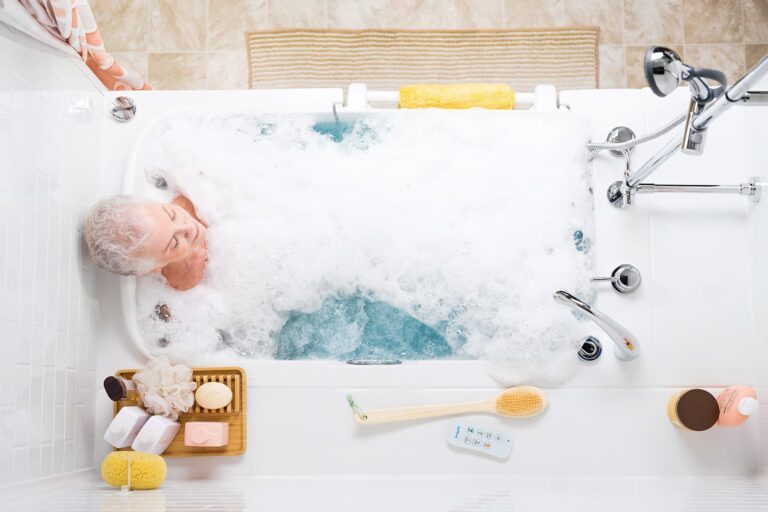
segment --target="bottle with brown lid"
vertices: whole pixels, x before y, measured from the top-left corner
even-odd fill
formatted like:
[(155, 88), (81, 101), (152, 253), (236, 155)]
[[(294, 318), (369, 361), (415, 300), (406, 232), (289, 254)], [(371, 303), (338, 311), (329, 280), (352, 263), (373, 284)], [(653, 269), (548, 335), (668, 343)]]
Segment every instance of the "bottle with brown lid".
[(708, 429), (716, 424), (720, 415), (720, 409), (717, 400), (712, 394), (705, 390), (701, 389), (686, 389), (680, 391), (672, 396), (669, 401), (667, 411), (670, 421), (676, 426), (685, 430), (698, 431), (703, 431)]

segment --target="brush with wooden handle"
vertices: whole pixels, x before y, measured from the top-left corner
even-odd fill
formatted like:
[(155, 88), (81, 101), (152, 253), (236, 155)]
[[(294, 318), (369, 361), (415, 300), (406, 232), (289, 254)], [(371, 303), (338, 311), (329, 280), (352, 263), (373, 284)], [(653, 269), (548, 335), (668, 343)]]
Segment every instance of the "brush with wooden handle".
[(529, 386), (519, 386), (505, 390), (495, 397), (480, 401), (463, 403), (419, 406), (373, 410), (368, 410), (362, 415), (358, 413), (354, 414), (355, 420), (362, 425), (369, 425), (462, 414), (479, 413), (494, 413), (502, 416), (523, 418), (530, 417), (540, 414), (547, 407), (547, 397), (540, 389)]

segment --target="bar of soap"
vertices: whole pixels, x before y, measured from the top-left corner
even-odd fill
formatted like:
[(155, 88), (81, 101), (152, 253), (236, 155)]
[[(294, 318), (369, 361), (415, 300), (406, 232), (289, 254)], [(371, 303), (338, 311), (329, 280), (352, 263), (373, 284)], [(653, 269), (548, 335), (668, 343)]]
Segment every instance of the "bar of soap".
[(198, 405), (206, 409), (219, 409), (227, 406), (232, 400), (232, 392), (229, 387), (224, 384), (217, 382), (210, 382), (204, 384), (198, 388), (195, 394), (195, 399)]
[(222, 447), (228, 445), (229, 424), (226, 422), (187, 422), (185, 425), (185, 445), (197, 447)]

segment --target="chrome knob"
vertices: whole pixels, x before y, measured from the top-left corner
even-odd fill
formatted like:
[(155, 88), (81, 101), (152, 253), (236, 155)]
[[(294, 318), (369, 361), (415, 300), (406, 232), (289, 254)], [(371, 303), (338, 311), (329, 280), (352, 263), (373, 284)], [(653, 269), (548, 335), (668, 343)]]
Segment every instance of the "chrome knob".
[(630, 264), (622, 264), (615, 268), (610, 277), (600, 277), (592, 278), (592, 282), (610, 282), (615, 291), (621, 294), (628, 294), (633, 292), (641, 285), (641, 274), (637, 268)]
[(608, 200), (611, 205), (617, 208), (622, 208), (627, 204), (624, 192), (624, 182), (619, 180), (620, 181), (616, 181), (609, 186), (606, 192), (606, 196)]
[[(635, 133), (630, 128), (623, 126), (619, 126), (612, 129), (609, 133), (606, 139), (606, 142), (613, 143), (621, 143), (628, 142), (635, 139), (636, 137)], [(623, 150), (617, 150), (613, 149), (608, 151), (614, 156), (621, 158), (626, 158), (626, 156), (634, 150), (634, 146)]]
[(134, 101), (132, 98), (125, 96), (120, 96), (115, 98), (112, 109), (111, 114), (114, 119), (120, 122), (126, 122), (132, 119), (136, 113), (136, 106)]

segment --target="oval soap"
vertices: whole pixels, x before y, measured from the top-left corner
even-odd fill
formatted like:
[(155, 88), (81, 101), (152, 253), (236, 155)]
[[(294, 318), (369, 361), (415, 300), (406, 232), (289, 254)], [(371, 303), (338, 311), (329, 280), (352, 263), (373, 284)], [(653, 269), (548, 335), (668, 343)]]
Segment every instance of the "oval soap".
[(228, 386), (218, 382), (208, 382), (199, 387), (195, 394), (195, 399), (198, 405), (206, 409), (219, 409), (227, 406), (232, 401), (232, 392)]

